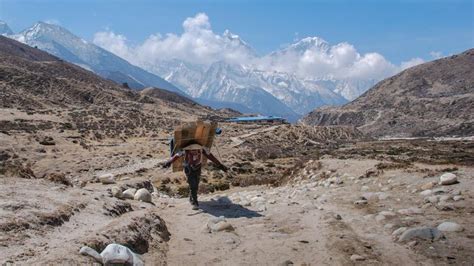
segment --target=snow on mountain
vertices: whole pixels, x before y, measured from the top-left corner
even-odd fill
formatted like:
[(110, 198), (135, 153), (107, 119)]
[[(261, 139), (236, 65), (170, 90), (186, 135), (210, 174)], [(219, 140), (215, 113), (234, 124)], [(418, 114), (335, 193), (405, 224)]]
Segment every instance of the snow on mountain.
[(13, 33), (13, 31), (11, 30), (6, 22), (0, 20), (0, 35), (12, 35)]
[(119, 83), (127, 82), (131, 88), (140, 89), (146, 87), (156, 87), (180, 93), (184, 93), (175, 86), (154, 74), (148, 72), (136, 66), (132, 65), (125, 60), (101, 48), (78, 37), (67, 30), (57, 25), (49, 24), (40, 22), (16, 35), (9, 36), (21, 42), (48, 52), (65, 60), (92, 71), (103, 77), (113, 80)]
[[(164, 77), (169, 81), (186, 91), (189, 95), (199, 98), (213, 100), (230, 101), (230, 99), (235, 99), (234, 95), (239, 94), (236, 90), (244, 88), (259, 88), (271, 95), (283, 104), (293, 110), (293, 112), (301, 115), (311, 111), (315, 108), (325, 105), (340, 105), (348, 102), (342, 96), (320, 85), (304, 81), (291, 74), (273, 71), (271, 72), (259, 70), (252, 67), (238, 64), (219, 61), (208, 67), (195, 65), (176, 60), (172, 61), (162, 62), (159, 67), (155, 67), (154, 71)], [(238, 102), (252, 108), (251, 104), (245, 104), (241, 100)], [(231, 94), (226, 96), (224, 92)]]
[(309, 86), (313, 85), (326, 88), (343, 97), (348, 101), (354, 100), (356, 98), (361, 95), (366, 91), (377, 83), (377, 81), (372, 79), (371, 80), (341, 79), (328, 78), (314, 79), (309, 78), (303, 82)]
[(258, 84), (248, 79), (246, 69), (239, 65), (232, 65), (221, 61), (212, 64), (203, 76), (198, 93), (199, 97), (201, 98), (226, 102), (230, 102), (239, 103), (258, 113), (262, 114), (282, 116), (292, 121), (296, 121), (299, 115), (269, 92), (258, 86)]
[(280, 57), (285, 54), (293, 53), (303, 55), (306, 51), (311, 50), (317, 50), (321, 52), (325, 52), (329, 51), (330, 47), (329, 43), (327, 42), (323, 39), (319, 37), (306, 37), (292, 44), (287, 47), (277, 51), (270, 54), (270, 56), (276, 57)]

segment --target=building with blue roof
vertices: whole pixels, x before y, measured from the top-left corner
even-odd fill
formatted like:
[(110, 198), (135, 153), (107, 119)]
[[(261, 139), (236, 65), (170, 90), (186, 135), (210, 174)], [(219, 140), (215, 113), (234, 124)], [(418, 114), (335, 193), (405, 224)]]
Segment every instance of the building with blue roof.
[(275, 116), (252, 116), (250, 117), (236, 117), (226, 120), (226, 122), (245, 123), (287, 123), (285, 119), (281, 117)]

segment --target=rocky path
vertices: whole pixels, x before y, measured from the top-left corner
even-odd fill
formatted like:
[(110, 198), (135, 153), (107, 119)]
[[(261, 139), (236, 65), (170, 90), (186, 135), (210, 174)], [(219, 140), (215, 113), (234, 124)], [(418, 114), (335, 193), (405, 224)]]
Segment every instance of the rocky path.
[[(472, 257), (470, 253), (474, 248), (469, 225), (472, 218), (469, 213), (461, 215), (427, 203), (426, 195), (420, 187), (436, 183), (438, 176), (426, 179), (408, 178), (397, 169), (380, 176), (360, 179), (374, 165), (375, 161), (360, 161), (328, 160), (323, 162), (323, 167), (344, 169), (352, 174), (326, 173), (329, 177), (321, 179), (317, 176), (278, 188), (265, 187), (235, 188), (224, 194), (202, 196), (200, 210), (193, 211), (186, 199), (160, 199), (163, 209), (161, 215), (167, 223), (171, 236), (167, 261), (169, 265), (325, 265), (349, 265), (353, 264), (374, 265), (424, 265), (443, 264), (455, 262), (460, 265), (468, 265)], [(425, 240), (419, 237), (411, 238), (407, 241), (400, 241), (403, 231), (422, 232), (416, 228), (430, 228), (428, 237), (438, 234), (436, 227), (446, 220), (456, 221), (467, 229), (457, 232), (442, 231), (443, 237)], [(437, 204), (442, 207), (447, 204), (454, 209), (464, 210), (471, 202), (452, 202), (461, 187), (457, 184), (452, 186), (440, 186), (437, 191), (442, 191), (446, 202)], [(469, 197), (472, 184), (471, 169), (460, 173), (468, 178), (463, 180), (465, 197)], [(312, 175), (311, 170), (304, 169), (301, 174)]]
[[(211, 264), (236, 265), (287, 265), (292, 264), (345, 265), (362, 261), (366, 264), (376, 265), (381, 263), (398, 264), (410, 264), (423, 260), (411, 251), (395, 244), (390, 236), (376, 237), (376, 241), (363, 231), (355, 229), (374, 225), (357, 214), (340, 207), (340, 201), (324, 193), (322, 189), (310, 183), (293, 187), (270, 188), (258, 187), (243, 191), (233, 191), (227, 194), (201, 198), (201, 211), (192, 211), (188, 202), (184, 199), (170, 199), (162, 215), (168, 221), (168, 228), (172, 235), (169, 244), (168, 265), (207, 265)], [(223, 220), (214, 225), (214, 220), (219, 217)], [(230, 229), (225, 223), (230, 224)]]

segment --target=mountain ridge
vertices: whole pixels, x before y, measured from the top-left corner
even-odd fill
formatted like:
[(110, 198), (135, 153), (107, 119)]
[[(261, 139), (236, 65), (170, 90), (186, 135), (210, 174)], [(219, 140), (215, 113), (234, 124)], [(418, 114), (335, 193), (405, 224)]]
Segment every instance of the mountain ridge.
[(129, 86), (136, 89), (141, 89), (150, 86), (158, 87), (183, 94), (185, 94), (175, 86), (161, 78), (138, 67), (133, 65), (116, 55), (102, 48), (88, 42), (78, 37), (63, 27), (43, 22), (39, 22), (31, 27), (24, 30), (18, 34), (10, 35), (10, 37), (34, 47), (41, 49), (98, 74), (105, 78), (111, 79), (119, 83), (131, 83)]
[(447, 136), (474, 136), (474, 48), (462, 53), (412, 67), (398, 74), (379, 82), (372, 88), (353, 101), (339, 108), (329, 107), (316, 109), (301, 120), (304, 124), (321, 126), (328, 125), (339, 125), (354, 126), (365, 133), (375, 136), (404, 137)]

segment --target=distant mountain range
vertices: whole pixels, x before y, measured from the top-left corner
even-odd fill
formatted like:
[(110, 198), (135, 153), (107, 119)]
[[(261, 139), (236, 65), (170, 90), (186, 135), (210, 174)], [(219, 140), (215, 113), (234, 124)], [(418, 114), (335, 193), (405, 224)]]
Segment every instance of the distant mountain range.
[[(271, 71), (263, 71), (259, 67), (219, 61), (208, 65), (193, 64), (182, 60), (163, 60), (153, 65), (144, 65), (136, 66), (108, 51), (76, 36), (61, 26), (39, 22), (17, 34), (13, 33), (6, 23), (0, 21), (0, 33), (24, 43), (48, 52), (62, 59), (75, 64), (93, 72), (105, 78), (121, 83), (127, 83), (130, 88), (141, 89), (148, 87), (156, 87), (188, 95), (198, 102), (216, 108), (230, 107), (244, 113), (255, 113), (282, 116), (292, 121), (296, 121), (303, 115), (320, 106), (328, 106), (341, 105), (357, 97), (374, 84), (373, 80), (345, 80), (335, 79), (331, 77), (319, 78), (310, 77), (302, 78), (291, 73)], [(323, 40), (316, 37), (309, 37), (301, 40), (281, 50), (272, 53), (267, 56), (267, 61), (277, 60), (286, 54), (304, 54), (308, 49), (326, 51), (331, 47)], [(226, 45), (244, 50), (251, 54), (255, 53), (252, 47), (231, 32), (225, 31), (222, 37)]]
[(441, 136), (474, 136), (474, 48), (463, 53), (423, 64), (410, 68), (392, 77), (385, 79), (355, 100), (341, 107), (325, 107), (314, 110), (301, 120), (306, 124), (326, 126), (327, 125), (340, 125), (353, 126), (364, 132), (374, 136), (406, 137)]
[(103, 77), (117, 82), (121, 84), (126, 82), (131, 88), (140, 89), (147, 87), (157, 87), (175, 92), (184, 93), (175, 86), (156, 75), (148, 72), (105, 50), (76, 36), (67, 30), (57, 25), (49, 24), (42, 22), (38, 22), (30, 28), (24, 30), (17, 34), (8, 36), (21, 42), (45, 51), (69, 62), (73, 63), (97, 74)]

